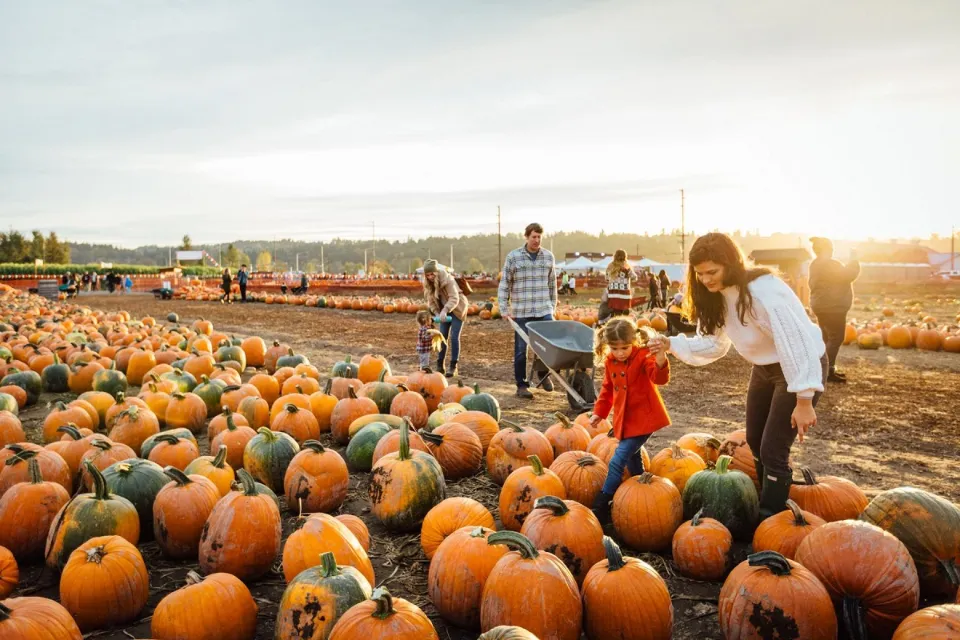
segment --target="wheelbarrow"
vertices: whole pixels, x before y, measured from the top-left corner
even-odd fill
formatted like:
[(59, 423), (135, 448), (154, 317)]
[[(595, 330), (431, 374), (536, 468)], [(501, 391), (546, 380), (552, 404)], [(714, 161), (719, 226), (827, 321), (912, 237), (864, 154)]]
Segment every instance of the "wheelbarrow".
[[(572, 409), (581, 412), (591, 410), (596, 400), (594, 353), (594, 339), (593, 330), (585, 324), (575, 321), (536, 321), (527, 323), (525, 333), (512, 319), (507, 318), (513, 329), (529, 346), (554, 379), (566, 390), (568, 401)], [(533, 363), (527, 379), (532, 379)], [(537, 385), (542, 385), (543, 379)]]

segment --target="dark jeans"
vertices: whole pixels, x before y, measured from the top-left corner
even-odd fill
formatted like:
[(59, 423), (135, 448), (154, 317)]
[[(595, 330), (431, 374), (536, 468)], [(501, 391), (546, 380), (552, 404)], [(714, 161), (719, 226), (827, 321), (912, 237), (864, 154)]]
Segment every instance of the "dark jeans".
[(246, 302), (246, 297), (247, 285), (245, 284), (240, 284), (239, 287), (240, 288), (241, 300), (242, 302)]
[[(514, 338), (514, 370), (516, 383), (518, 388), (524, 388), (529, 387), (530, 382), (526, 380), (527, 356), (527, 344), (519, 335), (515, 333)], [(527, 323), (537, 321), (545, 321), (555, 319), (551, 313), (541, 317), (513, 318), (517, 325), (525, 332)], [(541, 376), (547, 372), (541, 361), (535, 358), (534, 365), (534, 370)]]
[[(797, 395), (787, 391), (787, 384), (779, 362), (769, 365), (755, 365), (752, 370), (746, 401), (746, 438), (755, 459), (763, 465), (764, 473), (779, 477), (791, 475), (793, 471), (789, 465), (789, 453), (797, 434), (791, 423), (791, 417), (797, 402)], [(825, 354), (821, 360), (824, 380), (827, 374), (827, 358)], [(812, 402), (816, 406), (822, 393), (816, 392)]]
[(640, 450), (651, 435), (644, 435), (624, 439), (620, 441), (608, 465), (608, 474), (602, 488), (602, 492), (609, 495), (613, 495), (622, 482), (624, 467), (628, 468), (632, 477), (644, 473), (644, 467)]
[(846, 312), (824, 312), (822, 313), (814, 311), (822, 333), (823, 339), (826, 346), (826, 351), (829, 362), (829, 372), (835, 371), (837, 356), (844, 340), (846, 325)]
[(438, 362), (441, 366), (445, 361), (448, 345), (450, 350), (450, 364), (451, 368), (458, 363), (460, 352), (460, 337), (463, 325), (463, 321), (455, 316), (451, 315), (451, 322), (441, 322), (439, 330), (447, 342), (441, 348), (438, 354)]

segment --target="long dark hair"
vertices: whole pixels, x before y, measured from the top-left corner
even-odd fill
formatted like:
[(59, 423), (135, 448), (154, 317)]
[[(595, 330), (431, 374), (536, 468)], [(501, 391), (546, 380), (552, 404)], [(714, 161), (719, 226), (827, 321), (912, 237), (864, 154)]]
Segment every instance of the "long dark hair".
[(722, 233), (709, 233), (697, 239), (690, 251), (687, 278), (687, 287), (684, 303), (684, 312), (691, 322), (699, 322), (702, 333), (709, 335), (714, 334), (725, 325), (726, 304), (722, 292), (711, 292), (700, 282), (694, 266), (710, 261), (723, 266), (724, 270), (723, 286), (736, 286), (739, 292), (736, 307), (739, 321), (745, 325), (746, 314), (753, 314), (753, 297), (747, 285), (758, 277), (774, 273), (770, 268), (747, 268), (740, 248), (730, 237)]

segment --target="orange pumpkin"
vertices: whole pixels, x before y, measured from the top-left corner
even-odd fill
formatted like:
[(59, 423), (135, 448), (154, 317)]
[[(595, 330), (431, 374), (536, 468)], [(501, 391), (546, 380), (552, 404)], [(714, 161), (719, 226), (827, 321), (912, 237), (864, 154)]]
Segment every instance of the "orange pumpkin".
[(365, 551), (354, 534), (340, 521), (326, 513), (315, 513), (298, 521), (298, 527), (287, 539), (283, 548), (282, 563), (285, 579), (289, 582), (305, 569), (319, 565), (321, 560), (320, 555), (324, 552), (332, 552), (338, 565), (355, 567), (372, 585), (376, 582), (373, 567)]
[(532, 509), (536, 499), (545, 496), (554, 496), (562, 499), (566, 498), (566, 489), (561, 479), (555, 472), (544, 468), (539, 458), (535, 455), (529, 456), (530, 466), (518, 468), (507, 477), (500, 492), (499, 501), (499, 511), (501, 520), (505, 529), (519, 532), (523, 523)]
[(658, 476), (666, 478), (672, 481), (681, 493), (690, 477), (699, 471), (706, 469), (706, 462), (697, 454), (675, 444), (662, 450), (652, 458), (649, 471)]
[(0, 633), (4, 638), (17, 639), (68, 640), (82, 640), (83, 635), (70, 613), (60, 604), (50, 599), (39, 597), (18, 597), (0, 601)]
[(495, 529), (495, 523), (493, 517), (485, 507), (474, 499), (462, 497), (444, 499), (429, 511), (423, 521), (420, 538), (421, 545), (427, 558), (432, 559), (437, 550), (444, 540), (458, 530), (464, 527), (484, 527), (488, 529)]
[(811, 469), (805, 467), (800, 470), (805, 482), (791, 486), (789, 496), (802, 510), (817, 516), (828, 522), (849, 519), (857, 519), (867, 506), (869, 501), (863, 491), (851, 481), (835, 476), (825, 476), (817, 477)]
[(390, 411), (391, 415), (407, 418), (415, 428), (422, 428), (426, 427), (429, 414), (428, 406), (425, 399), (418, 393), (409, 389), (405, 384), (398, 385), (400, 392), (395, 396), (391, 402)]
[(371, 544), (371, 540), (369, 532), (364, 522), (358, 517), (351, 514), (340, 514), (335, 518), (346, 526), (349, 531), (354, 534), (358, 541), (365, 551), (369, 552)]
[(393, 640), (440, 640), (430, 619), (416, 606), (401, 598), (393, 598), (384, 586), (374, 590), (372, 599), (353, 606), (341, 616), (331, 631), (328, 640), (354, 640), (360, 638), (389, 638)]
[[(0, 546), (0, 600), (6, 599), (15, 590), (19, 583), (20, 574), (19, 567), (13, 553), (7, 547)], [(1, 632), (3, 627), (0, 627)]]
[(453, 480), (470, 476), (475, 474), (481, 469), (483, 458), (482, 446), (478, 437), (467, 426), (457, 423), (448, 423), (438, 427), (431, 432), (424, 431), (421, 436), (428, 448), (430, 453), (440, 464), (445, 478)]
[(169, 465), (164, 472), (172, 481), (160, 489), (155, 498), (153, 506), (153, 526), (155, 538), (161, 550), (166, 556), (177, 559), (196, 558), (203, 529), (214, 507), (222, 496), (221, 492), (212, 481), (198, 474), (188, 475)]
[(331, 432), (335, 441), (340, 444), (346, 444), (349, 440), (349, 425), (359, 417), (380, 413), (376, 404), (372, 399), (358, 397), (354, 388), (349, 388), (348, 397), (338, 401), (331, 414), (330, 419)]
[(442, 618), (460, 627), (475, 628), (479, 626), (482, 589), (495, 564), (509, 551), (504, 545), (488, 545), (487, 540), (494, 530), (480, 526), (466, 526), (455, 530), (442, 541), (433, 554), (428, 573), (428, 596)]
[(135, 405), (117, 415), (109, 434), (109, 438), (114, 442), (127, 445), (139, 456), (142, 443), (149, 437), (158, 434), (160, 430), (159, 423), (155, 414), (150, 409), (143, 409)]
[(545, 435), (553, 447), (555, 458), (568, 451), (585, 451), (591, 439), (590, 434), (583, 426), (570, 421), (564, 414), (558, 412), (554, 414), (558, 422), (551, 426), (545, 431)]
[(436, 410), (441, 401), (441, 395), (448, 385), (446, 378), (443, 374), (433, 372), (427, 368), (409, 375), (406, 383), (409, 389), (422, 395), (428, 407), (428, 413)]
[(600, 522), (590, 509), (572, 500), (565, 501), (550, 495), (536, 499), (533, 509), (525, 520), (520, 532), (530, 540), (538, 549), (556, 554), (563, 561), (580, 586), (589, 569), (604, 557), (603, 528)]
[(286, 405), (283, 410), (272, 420), (270, 426), (270, 430), (286, 433), (295, 439), (299, 445), (309, 440), (315, 440), (320, 437), (320, 429), (316, 418), (310, 410), (301, 409), (291, 403)]
[(536, 429), (517, 425), (506, 421), (502, 421), (504, 428), (498, 431), (491, 439), (486, 452), (487, 472), (497, 484), (502, 485), (508, 476), (516, 469), (530, 464), (529, 455), (537, 455), (543, 463), (549, 466), (553, 461), (553, 448), (542, 432)]
[(755, 552), (771, 550), (776, 551), (785, 557), (792, 560), (800, 544), (814, 529), (825, 524), (825, 520), (811, 513), (802, 511), (796, 502), (788, 499), (786, 503), (787, 510), (765, 519), (757, 528), (754, 534), (752, 546)]
[(731, 532), (720, 522), (712, 518), (702, 517), (702, 509), (695, 514), (691, 520), (682, 524), (675, 533), (672, 540), (672, 558), (683, 576), (697, 580), (714, 581), (721, 579), (727, 571), (733, 540)]
[(491, 442), (500, 429), (498, 422), (488, 414), (482, 411), (467, 410), (457, 414), (452, 417), (450, 421), (465, 425), (473, 431), (479, 438), (485, 455)]
[(184, 470), (186, 476), (197, 475), (207, 478), (216, 486), (221, 497), (227, 494), (231, 490), (231, 486), (235, 480), (235, 470), (226, 460), (228, 450), (225, 445), (221, 445), (216, 448), (211, 447), (211, 450), (218, 452), (213, 456), (201, 456), (192, 461)]
[[(390, 453), (395, 453), (399, 450), (399, 446), (401, 434), (399, 429), (391, 429), (378, 440), (371, 461), (371, 465), (375, 464), (386, 455)], [(425, 443), (420, 434), (415, 431), (410, 431), (409, 436), (409, 445), (412, 450), (421, 451), (432, 455), (430, 447)]]
[(56, 452), (45, 449), (24, 449), (6, 459), (0, 467), (0, 496), (2, 496), (17, 484), (30, 481), (31, 477), (29, 466), (30, 460), (36, 460), (40, 470), (44, 477), (62, 486), (69, 491), (73, 488), (73, 474), (65, 460)]
[(646, 472), (622, 483), (614, 495), (611, 514), (614, 526), (619, 535), (628, 546), (643, 551), (659, 551), (669, 546), (676, 531), (683, 521), (683, 505), (680, 492), (672, 482), (664, 478)]
[(324, 448), (318, 440), (308, 440), (303, 443), (303, 449), (292, 458), (284, 476), (284, 489), (288, 505), (301, 513), (328, 512), (338, 510), (346, 498), (349, 485), (349, 471), (343, 458), (335, 451)]
[(279, 398), (281, 389), (279, 381), (271, 375), (259, 373), (251, 377), (247, 384), (253, 385), (259, 391), (260, 397), (264, 399), (270, 406)]
[(592, 506), (596, 497), (601, 490), (608, 473), (607, 465), (593, 455), (584, 451), (572, 450), (559, 455), (550, 468), (562, 481), (566, 491), (566, 496), (586, 506)]
[(719, 450), (722, 445), (720, 441), (710, 434), (706, 433), (690, 433), (684, 435), (677, 440), (676, 444), (680, 447), (696, 454), (706, 463), (715, 463), (719, 455)]
[(378, 355), (366, 354), (360, 360), (357, 377), (362, 383), (374, 382), (380, 379), (381, 374), (391, 375), (390, 365), (385, 357)]
[(28, 461), (29, 481), (15, 484), (0, 498), (0, 546), (8, 549), (22, 561), (31, 560), (42, 557), (46, 537), (57, 513), (70, 499), (70, 493), (60, 484), (44, 480), (38, 461), (34, 458)]
[(165, 432), (160, 434), (154, 439), (157, 444), (149, 451), (148, 459), (163, 467), (172, 466), (181, 471), (185, 470), (188, 465), (199, 457), (199, 450), (196, 443), (188, 438), (182, 438), (173, 433)]

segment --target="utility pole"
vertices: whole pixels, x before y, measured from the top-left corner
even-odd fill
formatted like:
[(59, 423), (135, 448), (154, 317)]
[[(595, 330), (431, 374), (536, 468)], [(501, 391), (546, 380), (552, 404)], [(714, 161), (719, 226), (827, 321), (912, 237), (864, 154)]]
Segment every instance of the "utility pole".
[(372, 248), (373, 264), (376, 268), (376, 238), (375, 225), (375, 221), (372, 221), (372, 227), (373, 249)]
[(366, 276), (368, 273), (368, 265), (367, 256), (368, 250), (364, 248), (364, 272)]
[(168, 247), (168, 267), (172, 267), (172, 247)]
[(680, 189), (681, 199), (681, 264), (686, 263), (685, 244), (685, 198), (684, 189)]
[(324, 256), (324, 251), (322, 243), (320, 247), (321, 251), (321, 273), (325, 273)]
[(501, 210), (498, 204), (497, 211), (498, 242), (498, 267), (497, 271), (499, 272), (503, 265), (502, 251), (501, 224)]
[(951, 256), (950, 265), (950, 270), (953, 271), (955, 270), (955, 239), (956, 233), (954, 227), (951, 227), (951, 243), (950, 248)]

